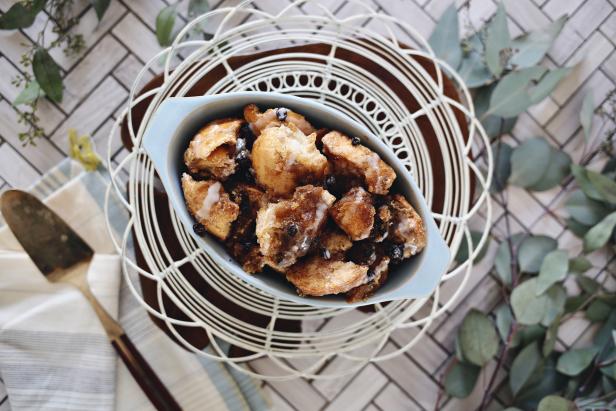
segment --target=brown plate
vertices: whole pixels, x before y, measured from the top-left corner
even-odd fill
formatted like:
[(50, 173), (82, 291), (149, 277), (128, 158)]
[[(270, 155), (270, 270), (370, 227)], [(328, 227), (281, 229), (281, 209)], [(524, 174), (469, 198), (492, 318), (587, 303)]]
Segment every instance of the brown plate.
[[(200, 292), (212, 303), (228, 313), (232, 313), (236, 318), (259, 327), (264, 327), (268, 324), (269, 318), (254, 313), (235, 304), (207, 285), (192, 265), (186, 264), (180, 269), (194, 288)], [(405, 86), (393, 75), (374, 62), (361, 55), (339, 48), (336, 52), (336, 58), (346, 60), (371, 72), (388, 86), (404, 103), (410, 112), (416, 112), (421, 106)], [(426, 141), (433, 169), (434, 183), (434, 192), (432, 200), (432, 212), (442, 212), (445, 185), (444, 173), (445, 168), (435, 133), (426, 116), (417, 118), (417, 123)], [(185, 255), (176, 237), (171, 223), (169, 205), (165, 192), (155, 189), (155, 204), (158, 224), (165, 240), (165, 246), (174, 259), (182, 259)], [(330, 51), (330, 45), (318, 43), (268, 51), (247, 55), (233, 57), (227, 60), (232, 69), (236, 69), (255, 60), (272, 55), (301, 52), (322, 55), (327, 55)], [(204, 94), (227, 73), (223, 66), (219, 65), (192, 87), (185, 96), (199, 96)], [(200, 348), (206, 347), (209, 341), (204, 329), (192, 327), (176, 327), (177, 331), (194, 346)], [(140, 275), (142, 290), (145, 301), (153, 307), (158, 309), (156, 283)], [(132, 122), (136, 132), (152, 98), (148, 98), (136, 105), (132, 110)], [(190, 319), (173, 303), (167, 297), (163, 297), (166, 313), (173, 318), (188, 320)], [(276, 330), (290, 332), (300, 332), (301, 322), (292, 320), (277, 320)], [(457, 89), (451, 80), (444, 77), (444, 92), (448, 97), (459, 100)], [(122, 124), (121, 135), (124, 146), (128, 149), (133, 149), (126, 118)], [(468, 139), (468, 130), (464, 114), (456, 109), (454, 113), (464, 136)], [(414, 57), (432, 77), (436, 77), (434, 64), (426, 59)], [(162, 84), (162, 75), (158, 75), (143, 87), (141, 94)], [(147, 270), (148, 268), (142, 256), (139, 244), (135, 243), (138, 265)], [(173, 338), (170, 332), (162, 321), (151, 316), (152, 320), (164, 331)], [(246, 354), (244, 350), (232, 349), (232, 355)]]

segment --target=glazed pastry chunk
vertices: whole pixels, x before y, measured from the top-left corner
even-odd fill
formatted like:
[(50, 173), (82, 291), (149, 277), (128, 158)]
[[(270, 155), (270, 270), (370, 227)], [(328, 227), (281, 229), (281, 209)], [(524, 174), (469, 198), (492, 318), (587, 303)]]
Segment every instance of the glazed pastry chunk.
[(391, 207), (393, 212), (394, 220), (391, 229), (391, 238), (395, 243), (403, 245), (403, 258), (408, 258), (420, 252), (426, 246), (426, 233), (423, 221), (415, 210), (402, 195), (397, 194), (392, 197)]
[(319, 296), (343, 293), (347, 292), (365, 283), (367, 280), (368, 267), (349, 262), (329, 260), (325, 260), (317, 256), (313, 256), (294, 265), (286, 274), (286, 279), (295, 286), (299, 295), (306, 296)]
[(196, 136), (193, 138), (184, 154), (184, 161), (190, 172), (194, 174), (198, 174), (216, 179), (222, 181), (226, 180), (229, 176), (235, 172), (236, 164), (234, 157), (236, 149), (237, 136), (243, 121), (239, 119), (223, 119), (210, 122), (198, 132)]
[(250, 125), (253, 132), (258, 136), (265, 129), (269, 127), (277, 127), (284, 124), (293, 124), (305, 134), (308, 135), (316, 131), (312, 125), (301, 115), (285, 108), (280, 108), (268, 109), (263, 114), (255, 104), (250, 104), (244, 108), (244, 115), (245, 119)]
[(384, 241), (388, 237), (390, 228), (393, 222), (393, 214), (390, 207), (387, 205), (381, 205), (376, 212), (374, 223), (372, 231), (370, 235), (374, 242), (379, 243)]
[(371, 266), (368, 272), (368, 282), (353, 289), (347, 293), (347, 302), (352, 303), (359, 302), (367, 299), (373, 295), (376, 291), (379, 288), (384, 284), (387, 279), (389, 263), (390, 259), (384, 255)]
[(265, 129), (254, 143), (252, 153), (252, 162), (257, 182), (273, 195), (278, 196), (286, 196), (292, 193), (296, 186), (322, 180), (327, 170), (328, 164), (326, 157), (319, 152), (315, 145), (316, 133), (306, 135), (292, 124), (275, 127), (270, 127)]
[(396, 176), (394, 170), (388, 165), (374, 152), (358, 143), (358, 140), (354, 140), (337, 131), (331, 131), (323, 137), (322, 141), (324, 154), (333, 162), (334, 168), (337, 173), (354, 175), (362, 178), (367, 186), (369, 192), (377, 194), (387, 194)]
[(328, 208), (335, 202), (335, 197), (321, 187), (309, 185), (296, 188), (292, 199), (269, 204), (258, 212), (256, 226), (256, 234), (261, 252), (267, 264), (278, 271), (284, 271), (296, 262), (298, 258), (306, 255), (327, 219)]
[(366, 239), (370, 234), (374, 223), (375, 209), (372, 203), (371, 195), (361, 187), (355, 187), (349, 191), (339, 200), (334, 205), (330, 210), (330, 214), (339, 227), (346, 232), (353, 241)]
[(319, 240), (321, 256), (326, 259), (335, 258), (339, 258), (354, 245), (346, 233), (336, 227), (332, 228), (327, 227), (324, 231)]
[(182, 187), (187, 206), (189, 211), (197, 221), (205, 227), (207, 231), (222, 240), (226, 239), (230, 232), (232, 223), (236, 220), (239, 214), (239, 206), (231, 200), (220, 182), (214, 180), (198, 181), (194, 180), (190, 175), (184, 173), (182, 177)]

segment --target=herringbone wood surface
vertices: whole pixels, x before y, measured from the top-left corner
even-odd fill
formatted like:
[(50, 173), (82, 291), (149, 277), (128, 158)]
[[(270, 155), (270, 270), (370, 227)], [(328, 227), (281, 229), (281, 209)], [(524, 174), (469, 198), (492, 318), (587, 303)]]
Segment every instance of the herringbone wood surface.
[[(154, 33), (155, 19), (158, 12), (170, 0), (113, 0), (101, 24), (97, 25), (95, 13), (86, 0), (76, 0), (77, 12), (82, 16), (78, 29), (84, 35), (87, 46), (85, 51), (75, 58), (66, 58), (59, 50), (53, 55), (64, 71), (66, 91), (62, 104), (43, 103), (40, 112), (47, 138), (39, 141), (36, 147), (23, 147), (17, 137), (21, 127), (11, 103), (19, 92), (9, 81), (22, 69), (19, 56), (41, 27), (40, 20), (25, 31), (0, 32), (0, 190), (12, 187), (26, 188), (67, 155), (67, 128), (75, 128), (94, 137), (99, 152), (105, 152), (108, 132), (114, 120), (126, 102), (129, 88), (138, 70), (159, 48)], [(576, 66), (573, 72), (546, 100), (522, 115), (507, 141), (514, 145), (525, 139), (538, 135), (549, 137), (554, 145), (566, 151), (577, 161), (582, 156), (583, 148), (578, 114), (585, 94), (592, 89), (597, 104), (603, 102), (616, 83), (616, 0), (505, 0), (513, 35), (542, 27), (566, 13), (571, 17), (546, 59), (547, 66)], [(434, 409), (440, 378), (452, 353), (453, 333), (468, 309), (472, 307), (490, 311), (498, 302), (497, 283), (489, 274), (485, 263), (477, 267), (466, 289), (448, 316), (439, 320), (418, 346), (403, 356), (386, 362), (368, 365), (355, 375), (332, 381), (298, 381), (264, 384), (278, 410), (391, 410)], [(564, 202), (569, 187), (559, 187), (546, 192), (531, 193), (515, 188), (508, 189), (508, 207), (513, 216), (513, 230), (558, 237), (560, 246), (575, 254), (581, 247), (580, 241), (564, 229), (564, 214), (552, 211)], [(437, 19), (452, 0), (371, 0), (376, 8), (410, 23), (428, 37)], [(588, 335), (589, 324), (581, 317), (574, 317), (561, 327), (559, 338), (561, 346), (583, 344)], [(441, 408), (449, 410), (471, 410), (477, 407), (483, 393), (492, 364), (484, 372), (473, 394), (466, 400), (447, 400)], [(469, 13), (461, 11), (461, 21), (469, 21), (477, 26), (494, 12), (496, 5), (494, 0), (472, 0)], [(591, 255), (594, 266), (589, 275), (611, 277), (607, 287), (615, 288), (613, 265), (603, 253)], [(343, 0), (322, 0), (337, 15), (353, 15), (353, 5)], [(288, 4), (288, 0), (255, 0), (256, 6), (267, 11), (277, 11)], [(503, 229), (502, 207), (495, 201), (496, 211), (494, 221), (496, 232)], [(385, 349), (392, 349), (405, 340), (402, 333), (394, 336)], [(240, 0), (211, 1), (213, 6), (236, 5)], [(271, 367), (266, 360), (252, 364), (255, 369), (266, 371)], [(8, 409), (8, 405), (0, 382), (0, 410)], [(490, 261), (497, 246), (493, 242), (484, 261)], [(0, 9), (4, 11), (12, 4), (12, 0), (0, 0)], [(501, 409), (503, 398), (497, 397), (490, 409)], [(126, 153), (116, 145), (114, 159), (119, 160)], [(306, 13), (319, 12), (315, 7), (304, 6), (299, 11)], [(463, 1), (456, 0), (461, 10)]]

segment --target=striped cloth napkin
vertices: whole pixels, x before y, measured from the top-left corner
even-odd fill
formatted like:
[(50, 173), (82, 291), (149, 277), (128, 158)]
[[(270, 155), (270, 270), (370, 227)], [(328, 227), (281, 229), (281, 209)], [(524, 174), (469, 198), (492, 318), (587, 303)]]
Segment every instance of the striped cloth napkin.
[[(23, 410), (27, 409), (96, 410), (149, 410), (153, 408), (109, 343), (95, 315), (78, 291), (66, 285), (48, 283), (25, 254), (8, 228), (3, 226), (0, 230), (0, 377), (9, 396), (0, 409)], [(45, 202), (76, 230), (97, 253), (89, 266), (88, 278), (93, 291), (110, 313), (118, 318), (129, 336), (184, 409), (234, 410), (265, 410), (271, 408), (270, 401), (260, 389), (257, 382), (218, 362), (210, 361), (189, 353), (175, 344), (149, 320), (145, 311), (134, 299), (121, 274), (119, 257), (113, 254), (113, 248), (105, 226), (103, 207), (108, 176), (104, 170), (86, 174), (79, 164), (66, 160), (43, 177), (30, 191)], [(114, 230), (121, 233), (126, 225), (127, 217), (119, 206), (111, 205)]]

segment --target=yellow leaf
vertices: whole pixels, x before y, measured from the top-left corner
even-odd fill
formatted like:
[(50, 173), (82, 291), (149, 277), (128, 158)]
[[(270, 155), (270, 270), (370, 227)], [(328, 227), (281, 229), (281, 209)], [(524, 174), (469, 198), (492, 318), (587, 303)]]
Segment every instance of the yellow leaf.
[(100, 158), (96, 153), (93, 148), (90, 137), (86, 135), (78, 136), (76, 129), (69, 129), (68, 133), (69, 143), (69, 156), (83, 165), (86, 171), (95, 171), (101, 162)]

